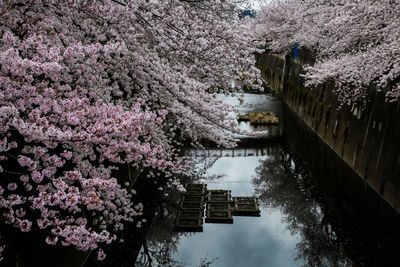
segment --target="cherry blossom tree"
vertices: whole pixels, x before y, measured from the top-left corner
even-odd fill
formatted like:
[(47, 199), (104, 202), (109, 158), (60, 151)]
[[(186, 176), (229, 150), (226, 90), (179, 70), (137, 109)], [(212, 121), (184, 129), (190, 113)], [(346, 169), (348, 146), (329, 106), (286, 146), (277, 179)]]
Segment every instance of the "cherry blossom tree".
[[(123, 222), (132, 222), (142, 213), (143, 205), (131, 202), (131, 193), (111, 173), (120, 164), (151, 168), (157, 172), (165, 172), (167, 177), (181, 170), (176, 148), (181, 138), (190, 138), (195, 143), (204, 138), (211, 140), (220, 145), (233, 146), (236, 139), (227, 131), (238, 131), (236, 118), (229, 113), (235, 109), (215, 98), (217, 92), (230, 93), (230, 79), (236, 79), (256, 88), (260, 88), (259, 72), (254, 66), (254, 54), (256, 46), (245, 20), (240, 22), (236, 16), (236, 5), (228, 1), (141, 0), (137, 1), (109, 0), (100, 1), (12, 0), (0, 0), (0, 171), (2, 179), (0, 183), (0, 211), (5, 222), (25, 232), (35, 229), (48, 233), (45, 242), (51, 245), (75, 246), (78, 250), (93, 250), (116, 239), (115, 232), (123, 228)], [(97, 255), (100, 260), (106, 256), (100, 248)]]
[(397, 1), (386, 0), (380, 1), (369, 0), (365, 1), (313, 0), (290, 0), (286, 1), (275, 1), (264, 6), (260, 13), (260, 22), (257, 33), (264, 38), (271, 40), (270, 47), (274, 52), (288, 52), (296, 45), (308, 48), (314, 52), (317, 58), (315, 65), (306, 67), (306, 85), (311, 86), (320, 84), (330, 80), (334, 81), (339, 101), (343, 104), (350, 101), (357, 102), (365, 102), (370, 88), (385, 92), (388, 101), (397, 101), (400, 95), (400, 77), (398, 40), (400, 32), (400, 8)]

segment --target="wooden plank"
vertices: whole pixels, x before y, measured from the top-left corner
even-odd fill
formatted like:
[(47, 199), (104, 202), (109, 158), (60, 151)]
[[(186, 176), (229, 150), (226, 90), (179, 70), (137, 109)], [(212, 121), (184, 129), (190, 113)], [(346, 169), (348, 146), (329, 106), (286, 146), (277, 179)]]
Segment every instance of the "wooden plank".
[(207, 203), (223, 203), (227, 204), (232, 203), (231, 197), (230, 196), (218, 195), (207, 195), (207, 200), (206, 198)]
[(233, 220), (232, 215), (230, 210), (225, 211), (217, 210), (219, 211), (214, 211), (208, 210), (207, 213), (205, 220), (206, 223), (223, 223), (232, 224), (233, 222)]
[(258, 204), (258, 199), (254, 197), (240, 196), (242, 197), (233, 197), (233, 203), (236, 204)]
[(231, 204), (224, 204), (214, 203), (210, 203), (212, 204), (207, 204), (207, 211), (232, 211), (233, 207), (232, 208)]
[(185, 184), (185, 189), (207, 189), (207, 185), (205, 184)]
[(260, 216), (260, 212), (258, 204), (237, 203), (235, 205), (234, 203), (233, 214), (235, 216), (253, 216), (258, 217)]
[(208, 192), (206, 187), (204, 186), (205, 187), (200, 187), (186, 188), (185, 196), (186, 195), (200, 195), (205, 196)]
[(208, 190), (208, 194), (212, 196), (229, 196), (230, 198), (231, 194), (231, 191), (229, 190)]

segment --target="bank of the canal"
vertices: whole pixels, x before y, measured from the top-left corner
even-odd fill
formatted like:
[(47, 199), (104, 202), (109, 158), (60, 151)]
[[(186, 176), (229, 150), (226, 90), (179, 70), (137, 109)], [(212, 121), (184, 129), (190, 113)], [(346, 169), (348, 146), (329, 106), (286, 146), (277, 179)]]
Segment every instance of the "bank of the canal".
[(384, 92), (371, 86), (366, 100), (362, 103), (349, 102), (341, 108), (332, 82), (324, 83), (313, 89), (303, 87), (304, 81), (303, 75), (305, 66), (314, 64), (315, 60), (311, 52), (300, 48), (296, 56), (289, 54), (285, 55), (273, 54), (267, 52), (257, 55), (257, 65), (260, 70), (264, 80), (275, 93), (280, 95), (289, 108), (328, 145), (374, 190), (395, 209), (400, 213), (400, 142), (398, 138), (400, 131), (400, 101), (390, 102), (386, 101)]

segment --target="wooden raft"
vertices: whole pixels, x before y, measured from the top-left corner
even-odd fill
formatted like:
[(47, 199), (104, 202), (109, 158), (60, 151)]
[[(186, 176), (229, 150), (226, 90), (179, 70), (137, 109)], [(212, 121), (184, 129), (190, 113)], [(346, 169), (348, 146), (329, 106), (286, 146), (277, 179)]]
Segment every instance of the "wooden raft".
[[(199, 232), (203, 232), (203, 218), (206, 214), (205, 221), (207, 223), (216, 223), (233, 224), (233, 216), (247, 216), (260, 217), (260, 212), (258, 198), (246, 196), (234, 197), (232, 199), (230, 190), (207, 190), (207, 184), (185, 184), (186, 193), (181, 198), (173, 231)], [(206, 213), (204, 213), (204, 207), (206, 203)]]

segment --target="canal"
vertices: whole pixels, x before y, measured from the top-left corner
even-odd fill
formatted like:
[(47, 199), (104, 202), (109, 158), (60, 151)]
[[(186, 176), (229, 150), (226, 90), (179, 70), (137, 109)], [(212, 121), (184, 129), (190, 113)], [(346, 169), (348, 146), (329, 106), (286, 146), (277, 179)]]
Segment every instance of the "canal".
[(233, 224), (203, 223), (203, 232), (174, 232), (173, 228), (180, 196), (179, 192), (157, 190), (158, 186), (146, 179), (140, 179), (135, 187), (139, 193), (134, 197), (145, 205), (143, 226), (125, 229), (124, 243), (111, 246), (106, 261), (100, 264), (90, 257), (84, 266), (227, 266), (231, 267), (254, 266), (284, 267), (295, 266), (400, 266), (400, 247), (399, 216), (359, 177), (278, 99), (268, 95), (244, 94), (243, 103), (235, 96), (220, 96), (221, 99), (237, 106), (241, 114), (251, 111), (273, 111), (281, 121), (279, 126), (252, 127), (248, 122), (241, 122), (240, 128), (255, 131), (267, 131), (263, 137), (243, 140), (236, 149), (225, 149), (210, 147), (203, 149), (185, 149), (185, 156), (193, 162), (194, 174), (183, 182), (207, 184), (208, 189), (230, 190), (233, 196), (254, 196), (258, 198), (261, 213), (259, 217), (234, 217)]

